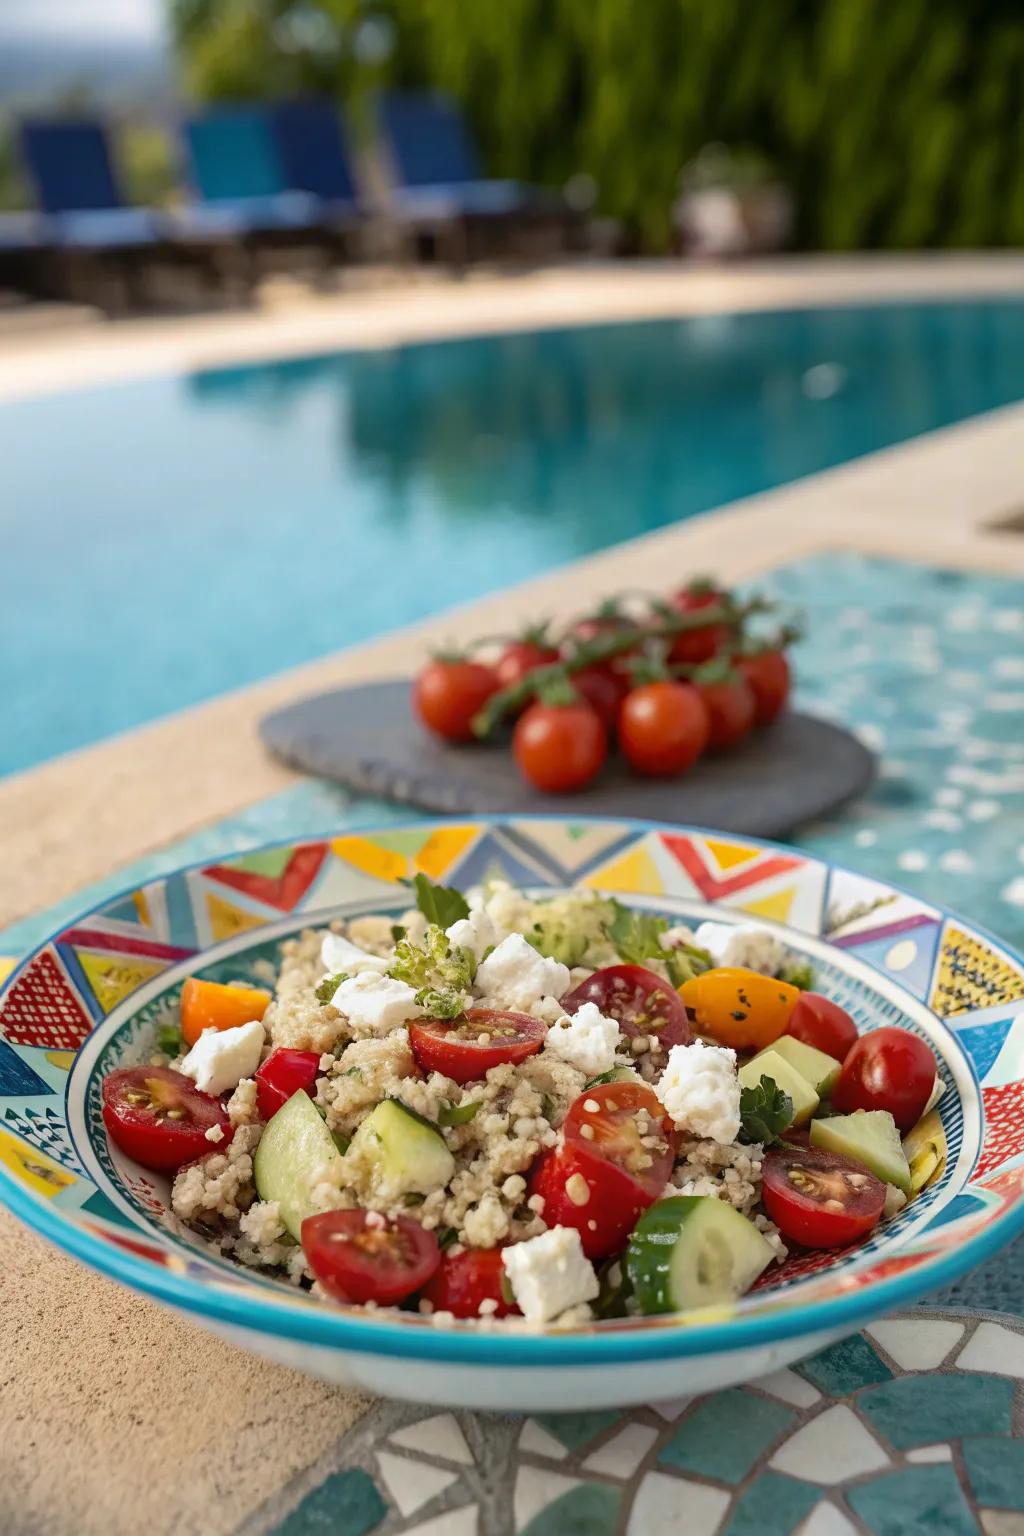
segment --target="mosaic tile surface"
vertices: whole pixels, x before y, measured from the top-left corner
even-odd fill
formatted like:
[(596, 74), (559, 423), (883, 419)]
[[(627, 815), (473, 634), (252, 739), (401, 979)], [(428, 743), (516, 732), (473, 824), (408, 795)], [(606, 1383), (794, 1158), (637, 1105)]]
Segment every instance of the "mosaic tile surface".
[(239, 1536), (369, 1536), (654, 1536), (840, 1536), (865, 1531), (877, 1536), (1019, 1535), (1024, 1507), (1024, 1425), (1015, 1407), (1024, 1377), (1024, 1324), (1016, 1319), (921, 1308), (878, 1324), (792, 1369), (718, 1395), (616, 1413), (523, 1416), (463, 1413), (382, 1402), (308, 1470), (266, 1504), (240, 1529)]

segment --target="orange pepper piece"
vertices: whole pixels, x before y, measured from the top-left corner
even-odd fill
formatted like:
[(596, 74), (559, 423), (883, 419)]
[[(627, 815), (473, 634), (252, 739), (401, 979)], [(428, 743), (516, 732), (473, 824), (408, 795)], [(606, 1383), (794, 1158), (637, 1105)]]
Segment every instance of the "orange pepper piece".
[(738, 1051), (759, 1050), (771, 1044), (784, 1033), (800, 993), (799, 989), (787, 983), (743, 968), (722, 967), (709, 970), (683, 983), (678, 990), (693, 1018), (698, 1032)]
[(226, 1030), (256, 1020), (261, 1020), (271, 1000), (271, 994), (261, 989), (220, 984), (189, 977), (185, 983), (181, 994), (180, 1010), (182, 1035), (189, 1046), (194, 1045), (206, 1029)]

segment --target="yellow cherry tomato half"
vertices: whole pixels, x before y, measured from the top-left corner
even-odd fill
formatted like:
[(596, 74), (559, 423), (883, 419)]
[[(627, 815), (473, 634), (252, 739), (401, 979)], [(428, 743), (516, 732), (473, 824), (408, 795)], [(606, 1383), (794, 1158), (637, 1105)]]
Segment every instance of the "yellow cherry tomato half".
[(709, 970), (683, 983), (678, 990), (695, 1023), (698, 1032), (738, 1051), (758, 1050), (770, 1045), (784, 1033), (794, 1008), (801, 994), (797, 987), (753, 971), (736, 967), (723, 967)]

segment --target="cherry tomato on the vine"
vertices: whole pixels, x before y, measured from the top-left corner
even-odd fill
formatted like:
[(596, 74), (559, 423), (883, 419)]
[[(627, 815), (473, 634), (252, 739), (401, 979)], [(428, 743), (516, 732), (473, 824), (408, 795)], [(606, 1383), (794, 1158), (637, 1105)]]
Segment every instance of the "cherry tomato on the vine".
[[(699, 665), (712, 659), (727, 647), (733, 635), (733, 627), (726, 623), (718, 622), (683, 632), (673, 640), (669, 656), (673, 662)], [(706, 582), (696, 582), (674, 594), (670, 601), (674, 610), (688, 616), (697, 613), (703, 608), (716, 608), (730, 600), (726, 592)]]
[(754, 727), (756, 708), (753, 692), (744, 678), (738, 675), (730, 679), (707, 683), (697, 680), (695, 685), (703, 700), (709, 715), (709, 728), (708, 750), (712, 752), (724, 751), (737, 745), (746, 738)]
[(601, 767), (607, 754), (607, 731), (598, 714), (586, 703), (549, 704), (539, 701), (531, 705), (517, 722), (513, 737), (513, 752), (521, 773), (533, 786), (548, 792), (566, 792), (581, 788), (593, 779)]
[(846, 1056), (841, 1073), (832, 1091), (833, 1108), (844, 1115), (861, 1109), (889, 1111), (901, 1133), (909, 1132), (921, 1117), (933, 1089), (936, 1075), (936, 1062), (931, 1050), (919, 1037), (900, 1027), (886, 1026), (861, 1036)]
[(472, 720), (498, 688), (499, 684), (495, 670), (479, 662), (436, 658), (423, 667), (413, 684), (412, 697), (416, 713), (426, 727), (449, 742), (466, 742), (473, 739)]
[(621, 702), (628, 691), (629, 683), (626, 675), (609, 667), (592, 667), (582, 669), (572, 674), (572, 683), (576, 690), (598, 715), (609, 733), (616, 729)]
[(630, 690), (620, 706), (618, 728), (619, 743), (625, 756), (636, 770), (647, 775), (669, 775), (681, 773), (693, 765), (707, 744), (710, 732), (709, 712), (699, 692), (691, 684), (662, 679)]
[(767, 725), (781, 712), (787, 702), (790, 690), (790, 670), (787, 658), (781, 650), (759, 652), (738, 658), (735, 664), (752, 691), (755, 703), (755, 723), (759, 726)]
[(495, 664), (494, 669), (500, 688), (515, 687), (537, 669), (557, 661), (559, 657), (557, 650), (529, 640), (521, 640), (508, 643)]

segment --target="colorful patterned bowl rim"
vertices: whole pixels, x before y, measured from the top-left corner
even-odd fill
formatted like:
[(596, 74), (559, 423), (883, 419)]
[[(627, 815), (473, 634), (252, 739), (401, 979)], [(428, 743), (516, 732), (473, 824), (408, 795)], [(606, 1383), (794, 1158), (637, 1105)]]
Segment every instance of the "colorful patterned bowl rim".
[[(678, 825), (614, 818), (515, 815), (418, 821), (274, 841), (213, 863), (194, 863), (108, 898), (56, 933), (19, 965), (0, 992), (0, 1045), (27, 1067), (61, 1054), (17, 1035), (31, 989), (50, 986), (53, 976), (83, 1012), (82, 1038), (62, 1092), (51, 1086), (58, 1073), (51, 1061), (46, 1110), (68, 1145), (63, 1168), (33, 1140), (18, 1135), (25, 1113), (12, 1112), (0, 1072), (0, 1201), (57, 1246), (126, 1285), (215, 1322), (344, 1351), (483, 1365), (524, 1366), (613, 1363), (722, 1353), (816, 1333), (843, 1332), (951, 1282), (1024, 1231), (1024, 959), (986, 931), (887, 882), (863, 877), (779, 843)], [(96, 1164), (96, 1154), (68, 1129), (76, 1114), (80, 1135), (88, 1117), (76, 1099), (88, 1040), (125, 1010), (140, 984), (130, 967), (140, 954), (152, 973), (188, 960), (187, 970), (202, 970), (217, 945), (173, 946), (182, 894), (238, 903), (244, 926), (292, 931), (344, 904), (344, 881), (356, 879), (361, 910), (397, 905), (397, 880), (422, 865), (423, 849), (446, 849), (427, 872), (466, 885), (497, 864), (524, 885), (563, 887), (581, 881), (655, 909), (718, 907), (781, 926), (784, 936), (820, 958), (839, 950), (838, 976), (848, 967), (909, 1021), (928, 1019), (962, 1055), (952, 1100), (958, 1136), (970, 1116), (976, 1133), (972, 1165), (935, 1219), (875, 1263), (873, 1255), (742, 1302), (727, 1316), (647, 1318), (543, 1334), (435, 1327), (409, 1314), (395, 1321), (323, 1307), (303, 1294), (253, 1281), (233, 1265), (230, 1280), (202, 1262), (183, 1263), (157, 1228), (140, 1221), (136, 1233), (81, 1212), (82, 1162)], [(864, 914), (832, 940), (822, 937), (829, 900), (844, 890), (876, 893), (899, 913), (898, 921), (879, 922)], [(98, 942), (102, 962), (121, 947), (127, 954), (128, 984), (113, 1001), (100, 984), (87, 994), (78, 945)], [(885, 957), (906, 946), (908, 933), (923, 941), (927, 964), (900, 982), (885, 970)], [(332, 855), (333, 889), (329, 898), (319, 874)], [(46, 1164), (59, 1172), (57, 1193), (43, 1188)], [(257, 871), (269, 860), (285, 872), (276, 880)], [(288, 890), (296, 860), (306, 862)]]

